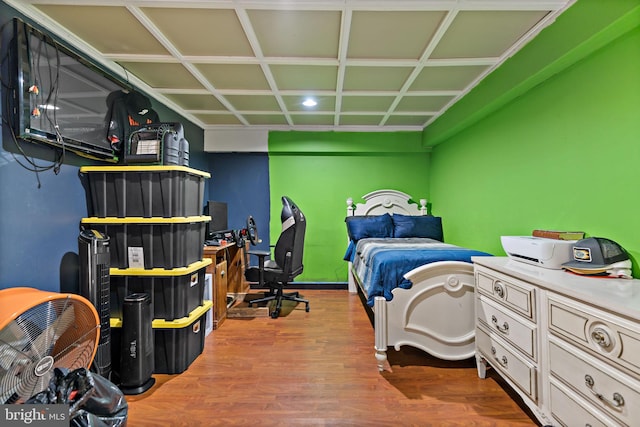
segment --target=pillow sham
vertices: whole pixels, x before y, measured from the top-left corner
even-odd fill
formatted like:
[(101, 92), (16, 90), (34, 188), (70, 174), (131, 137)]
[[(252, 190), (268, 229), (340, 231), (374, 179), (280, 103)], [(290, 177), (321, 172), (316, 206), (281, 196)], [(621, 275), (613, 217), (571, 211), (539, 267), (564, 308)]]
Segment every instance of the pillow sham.
[(394, 214), (392, 218), (394, 232), (393, 236), (397, 238), (415, 237), (428, 238), (434, 239), (443, 242), (443, 232), (442, 228), (441, 217), (429, 216), (411, 216), (398, 214)]
[(345, 218), (349, 239), (350, 238), (354, 243), (363, 238), (382, 238), (393, 237), (394, 228), (391, 215), (387, 213), (382, 215), (362, 216), (350, 216)]

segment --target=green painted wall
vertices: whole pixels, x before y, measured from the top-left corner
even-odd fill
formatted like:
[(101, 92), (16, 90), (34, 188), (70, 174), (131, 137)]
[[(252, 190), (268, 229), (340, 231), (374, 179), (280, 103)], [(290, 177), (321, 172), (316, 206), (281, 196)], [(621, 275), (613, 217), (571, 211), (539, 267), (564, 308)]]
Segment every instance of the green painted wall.
[(346, 199), (351, 196), (355, 201), (364, 194), (382, 188), (396, 189), (419, 198), (428, 197), (427, 184), (430, 153), (421, 147), (421, 132), (409, 132), (359, 133), (355, 132), (269, 132), (269, 158), (271, 202), (270, 239), (274, 245), (280, 233), (281, 196), (287, 195), (299, 205), (308, 220), (305, 240), (304, 271), (296, 280), (302, 282), (345, 282), (347, 278), (347, 264), (342, 259), (347, 246), (344, 220), (346, 213)]
[[(457, 114), (453, 111), (430, 136), (443, 141), (433, 149), (431, 162), (430, 191), (434, 214), (444, 216), (445, 237), (450, 242), (504, 255), (498, 237), (502, 235), (529, 235), (534, 228), (585, 230), (589, 236), (609, 237), (624, 246), (634, 259), (634, 276), (639, 277), (637, 261), (640, 255), (640, 202), (636, 189), (640, 181), (640, 29), (640, 8), (635, 0), (635, 8), (622, 11), (619, 17), (576, 47), (582, 51), (581, 58), (568, 67), (555, 73), (460, 132), (442, 125)], [(610, 3), (581, 0), (567, 14), (564, 21), (560, 19), (549, 29), (565, 35), (588, 10), (596, 20), (599, 12), (606, 14)], [(553, 40), (542, 35), (530, 45), (530, 51), (544, 50)], [(492, 81), (500, 91), (500, 68)], [(492, 89), (489, 81), (481, 90), (488, 92)], [(425, 132), (425, 143), (429, 143), (430, 132)], [(528, 60), (526, 49), (522, 61)], [(520, 59), (515, 55), (512, 66)], [(631, 4), (620, 1), (611, 4)]]

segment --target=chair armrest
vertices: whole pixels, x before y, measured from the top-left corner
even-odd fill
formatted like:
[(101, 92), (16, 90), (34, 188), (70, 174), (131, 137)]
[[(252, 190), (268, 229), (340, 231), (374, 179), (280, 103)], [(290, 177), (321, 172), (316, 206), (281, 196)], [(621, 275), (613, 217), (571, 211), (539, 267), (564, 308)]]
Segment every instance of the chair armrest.
[(259, 257), (265, 257), (270, 255), (270, 252), (268, 251), (250, 250), (246, 252), (251, 255), (255, 255)]
[(251, 255), (254, 255), (258, 256), (259, 260), (259, 266), (258, 264), (259, 270), (259, 284), (260, 286), (264, 286), (264, 269), (265, 259), (268, 255), (269, 257), (271, 253), (270, 251), (250, 250), (246, 252)]

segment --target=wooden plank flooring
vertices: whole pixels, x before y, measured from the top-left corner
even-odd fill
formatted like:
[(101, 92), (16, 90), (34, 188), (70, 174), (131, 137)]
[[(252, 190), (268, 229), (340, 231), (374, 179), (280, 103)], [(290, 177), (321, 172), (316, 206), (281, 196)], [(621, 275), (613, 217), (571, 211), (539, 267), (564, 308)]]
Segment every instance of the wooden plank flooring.
[(390, 348), (389, 359), (392, 372), (378, 372), (374, 355), (374, 332), (359, 296), (340, 290), (304, 290), (300, 293), (310, 301), (312, 311), (305, 313), (303, 305), (283, 307), (281, 318), (228, 319), (206, 338), (204, 351), (184, 373), (177, 375), (154, 375), (157, 383), (144, 394), (128, 397), (130, 426), (434, 426), (533, 426), (537, 425), (495, 374), (484, 380), (478, 378), (474, 361), (448, 362), (433, 358), (418, 350), (406, 347), (397, 352)]

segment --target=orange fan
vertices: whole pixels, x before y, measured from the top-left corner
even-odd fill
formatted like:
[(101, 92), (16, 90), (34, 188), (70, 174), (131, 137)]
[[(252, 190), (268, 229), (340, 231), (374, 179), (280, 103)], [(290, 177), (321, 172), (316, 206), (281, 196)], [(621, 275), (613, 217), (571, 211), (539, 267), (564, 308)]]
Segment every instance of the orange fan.
[(55, 368), (65, 368), (71, 370), (83, 367), (88, 368), (93, 361), (98, 344), (100, 323), (98, 313), (90, 301), (80, 295), (49, 292), (23, 287), (0, 290), (0, 403), (22, 403), (38, 393), (47, 389)]

